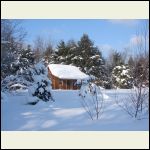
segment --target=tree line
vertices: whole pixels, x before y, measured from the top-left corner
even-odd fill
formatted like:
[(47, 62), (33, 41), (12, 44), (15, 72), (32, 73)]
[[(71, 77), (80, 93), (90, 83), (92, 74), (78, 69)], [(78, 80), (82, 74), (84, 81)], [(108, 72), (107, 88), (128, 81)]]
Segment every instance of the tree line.
[[(61, 64), (74, 65), (78, 67), (82, 71), (90, 76), (92, 81), (96, 84), (108, 89), (115, 88), (133, 88), (133, 86), (149, 86), (149, 49), (145, 40), (147, 41), (147, 39), (141, 39), (144, 41), (132, 49), (138, 49), (139, 53), (133, 56), (132, 55), (125, 59), (123, 54), (116, 50), (113, 50), (108, 58), (103, 57), (101, 49), (97, 45), (96, 47), (94, 43), (86, 33), (82, 35), (79, 41), (71, 40), (66, 42), (62, 39), (55, 48), (51, 42), (52, 41), (45, 42), (46, 40), (38, 36), (34, 42), (34, 45), (29, 45), (25, 46), (24, 44), (26, 33), (19, 22), (12, 20), (1, 20), (1, 73), (1, 79), (11, 75), (21, 75), (29, 80), (30, 78), (29, 68), (40, 61), (44, 61), (46, 65), (50, 63)], [(148, 36), (142, 36), (146, 38)], [(147, 33), (146, 31), (142, 33)]]

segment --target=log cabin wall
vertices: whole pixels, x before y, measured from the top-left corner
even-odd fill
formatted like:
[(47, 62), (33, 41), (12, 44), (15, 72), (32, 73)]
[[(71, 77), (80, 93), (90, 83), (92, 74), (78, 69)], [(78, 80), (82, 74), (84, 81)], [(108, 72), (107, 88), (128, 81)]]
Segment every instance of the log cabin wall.
[(66, 81), (64, 78), (63, 83), (62, 89), (67, 89), (67, 79)]

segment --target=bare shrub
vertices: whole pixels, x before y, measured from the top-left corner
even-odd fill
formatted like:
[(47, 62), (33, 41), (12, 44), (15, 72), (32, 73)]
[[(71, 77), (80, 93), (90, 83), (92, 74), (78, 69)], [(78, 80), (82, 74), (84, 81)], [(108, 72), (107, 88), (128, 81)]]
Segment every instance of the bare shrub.
[(82, 99), (81, 103), (84, 108), (92, 120), (99, 119), (101, 114), (102, 114), (103, 102), (104, 101), (103, 94), (102, 95), (100, 87), (92, 83), (87, 83), (89, 84), (84, 84), (82, 85), (80, 90), (79, 95)]
[(141, 86), (142, 87), (135, 87), (135, 88), (130, 90), (130, 94), (129, 92), (128, 95), (124, 98), (118, 98), (118, 92), (116, 95), (116, 103), (126, 112), (132, 117), (137, 119), (139, 120), (143, 119), (147, 119), (149, 114), (149, 92), (148, 88), (145, 88)]

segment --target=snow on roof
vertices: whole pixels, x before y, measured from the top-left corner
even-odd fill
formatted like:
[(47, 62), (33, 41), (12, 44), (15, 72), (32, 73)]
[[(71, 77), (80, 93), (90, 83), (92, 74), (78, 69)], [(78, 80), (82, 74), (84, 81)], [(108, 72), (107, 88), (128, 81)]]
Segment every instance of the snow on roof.
[(88, 79), (89, 77), (89, 76), (79, 70), (79, 68), (74, 66), (69, 65), (55, 64), (52, 64), (48, 65), (48, 66), (50, 70), (53, 75), (59, 77), (57, 78), (66, 79)]

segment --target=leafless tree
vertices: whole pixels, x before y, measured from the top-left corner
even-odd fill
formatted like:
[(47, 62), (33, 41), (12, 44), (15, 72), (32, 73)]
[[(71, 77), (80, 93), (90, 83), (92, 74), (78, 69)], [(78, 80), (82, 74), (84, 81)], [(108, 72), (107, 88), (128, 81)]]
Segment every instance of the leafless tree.
[(22, 26), (22, 20), (5, 19), (4, 19), (2, 19), (1, 22), (1, 42), (8, 42), (12, 44), (10, 45), (16, 49), (17, 46), (22, 46), (24, 40), (27, 34), (27, 33)]
[(40, 61), (46, 48), (44, 47), (46, 47), (45, 44), (46, 46), (45, 41), (41, 36), (37, 36), (35, 40), (34, 41), (34, 49), (35, 57), (35, 61), (38, 62)]
[(18, 56), (18, 51), (22, 49), (25, 37), (27, 33), (22, 26), (22, 20), (6, 19), (2, 19), (1, 22), (1, 56), (2, 76), (0, 77), (5, 77), (7, 75), (11, 74), (11, 64)]
[(54, 52), (53, 44), (51, 40), (47, 40), (46, 42), (46, 46), (45, 50), (44, 55), (45, 62), (49, 63), (51, 60), (52, 55)]
[(125, 47), (121, 53), (122, 59), (122, 60), (126, 65), (129, 58), (130, 53), (130, 49), (127, 47)]
[(46, 60), (44, 61), (49, 61), (50, 58), (52, 53), (54, 52), (53, 43), (51, 39), (47, 39), (42, 37), (43, 36), (37, 36), (35, 40), (34, 41), (34, 46), (35, 58), (36, 62), (38, 62), (43, 58)]
[(135, 85), (139, 87), (143, 85), (143, 84), (147, 84), (149, 87), (149, 25), (147, 21), (145, 21), (142, 27), (137, 30), (136, 35), (136, 44), (132, 47), (135, 54), (134, 55), (134, 61), (133, 74), (135, 81)]
[(122, 102), (121, 104), (118, 100), (117, 103), (118, 105), (122, 107), (125, 111), (133, 117), (139, 119), (147, 118), (146, 117), (149, 112), (149, 70), (149, 46), (148, 48), (149, 42), (149, 31), (148, 22), (145, 22), (145, 23), (138, 31), (136, 36), (137, 40), (135, 45), (132, 47), (135, 54), (134, 55), (133, 62), (130, 66), (132, 67), (132, 72), (134, 87), (135, 85), (134, 89), (131, 89), (130, 93), (126, 98), (121, 100)]
[(132, 117), (137, 119), (139, 120), (143, 119), (147, 119), (149, 114), (149, 94), (148, 89), (136, 88), (135, 88), (131, 90), (129, 94), (122, 98), (119, 95), (119, 93), (116, 93), (115, 100), (118, 105), (119, 106)]
[(97, 120), (99, 119), (101, 114), (102, 114), (103, 102), (104, 101), (103, 94), (101, 92), (100, 87), (99, 87), (92, 83), (87, 83), (89, 84), (83, 84), (80, 90), (79, 97), (80, 95), (82, 99), (81, 103), (84, 108), (89, 115), (92, 120), (97, 119)]

